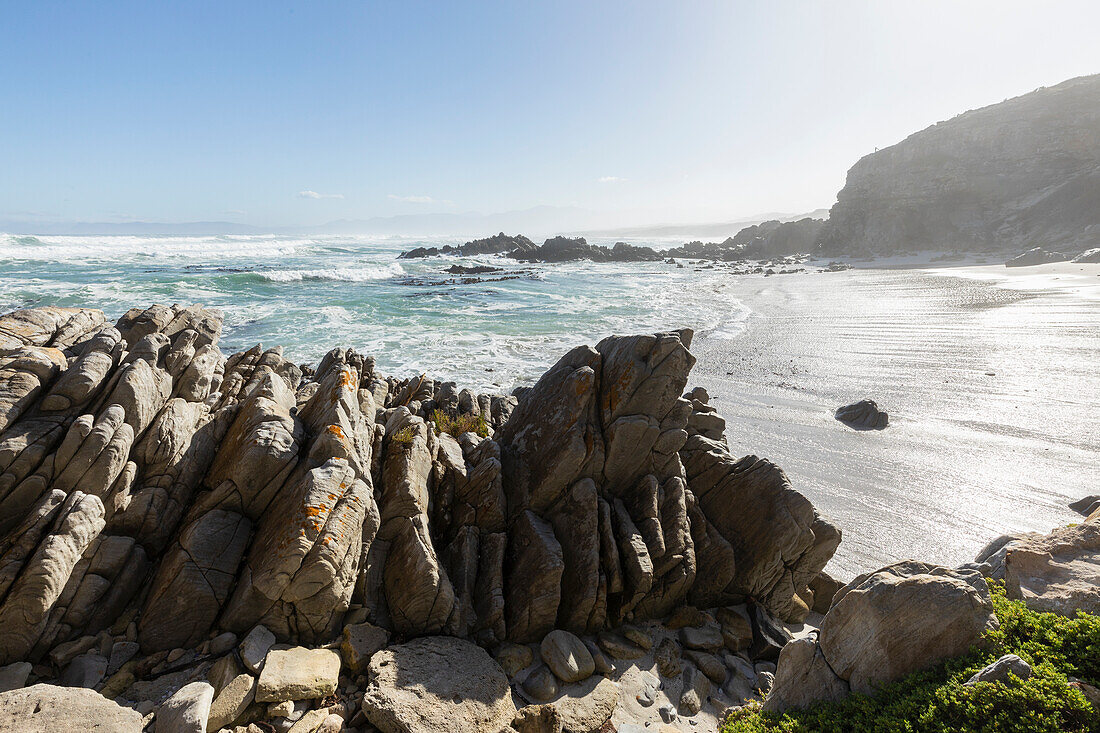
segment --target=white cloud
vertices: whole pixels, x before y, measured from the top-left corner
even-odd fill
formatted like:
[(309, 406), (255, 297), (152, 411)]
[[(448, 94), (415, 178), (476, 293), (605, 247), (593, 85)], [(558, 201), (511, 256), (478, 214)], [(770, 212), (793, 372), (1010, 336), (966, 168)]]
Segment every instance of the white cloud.
[(597, 179), (599, 183), (619, 183), (628, 180), (622, 177), (614, 176), (604, 176)]
[(389, 194), (387, 198), (394, 201), (423, 204), (434, 203), (436, 200), (429, 196), (419, 196), (415, 195), (405, 196), (401, 196), (393, 194)]
[(299, 191), (297, 195), (299, 198), (319, 200), (320, 199), (344, 199), (344, 194), (324, 194), (309, 190), (305, 190), (303, 191)]

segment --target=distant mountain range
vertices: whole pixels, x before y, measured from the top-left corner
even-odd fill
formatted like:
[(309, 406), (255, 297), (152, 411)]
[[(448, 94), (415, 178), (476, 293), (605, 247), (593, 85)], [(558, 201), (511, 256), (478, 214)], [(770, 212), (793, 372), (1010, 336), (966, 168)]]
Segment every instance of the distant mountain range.
[(415, 214), (348, 220), (337, 220), (314, 226), (292, 227), (260, 227), (225, 221), (188, 222), (173, 223), (140, 221), (126, 222), (55, 222), (0, 220), (0, 231), (17, 234), (68, 235), (195, 236), (283, 234), (310, 235), (436, 236), (475, 237), (497, 232), (523, 232), (538, 239), (561, 234), (599, 238), (659, 239), (664, 238), (726, 238), (747, 227), (769, 220), (789, 221), (809, 216), (821, 219), (827, 211), (823, 209), (799, 215), (769, 213), (730, 222), (665, 224), (610, 229), (600, 228), (597, 222), (607, 219), (604, 215), (577, 207), (538, 206), (529, 209), (490, 214), (466, 213)]

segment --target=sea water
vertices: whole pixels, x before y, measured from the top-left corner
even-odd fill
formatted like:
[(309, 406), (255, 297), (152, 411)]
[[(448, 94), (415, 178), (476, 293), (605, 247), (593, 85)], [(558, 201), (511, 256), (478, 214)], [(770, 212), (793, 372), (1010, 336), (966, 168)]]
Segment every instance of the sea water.
[[(569, 349), (614, 334), (640, 333), (683, 328), (720, 338), (736, 336), (748, 315), (727, 272), (664, 262), (525, 264), (500, 256), (398, 260), (399, 253), (416, 247), (463, 243), (457, 239), (254, 236), (168, 237), (103, 236), (23, 236), (0, 234), (0, 311), (48, 305), (101, 308), (113, 320), (129, 309), (154, 304), (200, 304), (221, 309), (226, 314), (221, 347), (228, 354), (257, 345), (283, 345), (285, 355), (297, 363), (315, 363), (334, 346), (352, 347), (375, 358), (380, 372), (402, 378), (424, 373), (482, 391), (505, 392), (534, 380)], [(504, 271), (475, 275), (451, 275), (445, 270), (455, 264), (496, 266)], [(661, 248), (673, 242), (635, 242)]]

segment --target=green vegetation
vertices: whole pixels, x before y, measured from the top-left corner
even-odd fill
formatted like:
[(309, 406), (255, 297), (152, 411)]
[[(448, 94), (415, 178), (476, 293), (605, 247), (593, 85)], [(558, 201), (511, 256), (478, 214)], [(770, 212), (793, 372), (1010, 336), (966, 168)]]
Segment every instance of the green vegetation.
[(472, 432), (482, 437), (487, 437), (489, 433), (489, 426), (481, 414), (468, 413), (452, 417), (441, 410), (436, 409), (431, 417), (440, 432), (449, 434), (456, 437), (468, 432)]
[[(721, 729), (722, 733), (951, 733), (968, 731), (996, 733), (1008, 731), (1054, 733), (1065, 731), (1100, 732), (1100, 711), (1094, 710), (1079, 691), (1067, 685), (1067, 677), (1075, 677), (1095, 686), (1100, 682), (1100, 617), (1081, 613), (1072, 619), (1053, 614), (1030, 611), (1022, 602), (1007, 600), (1002, 586), (991, 585), (992, 597), (1001, 628), (986, 635), (987, 647), (887, 686), (873, 697), (855, 694), (842, 701), (778, 715), (763, 714), (756, 705), (732, 713)], [(981, 683), (971, 687), (962, 686), (973, 674), (1004, 654), (1015, 653), (1032, 665), (1032, 677), (1026, 681), (1013, 680), (1013, 684)]]
[(413, 426), (406, 426), (395, 433), (390, 437), (391, 442), (397, 443), (398, 445), (405, 446), (411, 445), (415, 437), (416, 432)]

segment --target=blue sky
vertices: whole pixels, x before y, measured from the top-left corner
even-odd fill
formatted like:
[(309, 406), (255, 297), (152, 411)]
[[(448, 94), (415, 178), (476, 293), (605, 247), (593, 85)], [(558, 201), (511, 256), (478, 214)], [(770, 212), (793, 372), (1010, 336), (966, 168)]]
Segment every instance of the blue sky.
[(1083, 74), (1100, 72), (1100, 4), (1093, 2), (675, 2), (313, 2), (2, 2), (0, 11), (0, 220), (83, 221), (234, 221), (263, 226), (306, 225), (335, 219), (437, 212), (498, 212), (544, 205), (583, 207), (611, 224), (729, 220), (766, 211), (800, 212), (831, 204), (849, 166), (860, 156), (959, 112)]

